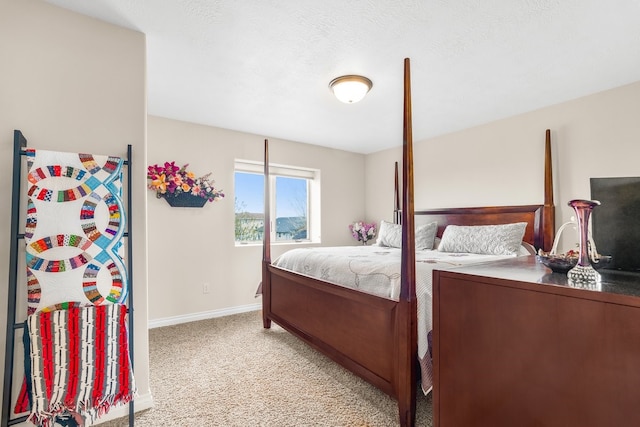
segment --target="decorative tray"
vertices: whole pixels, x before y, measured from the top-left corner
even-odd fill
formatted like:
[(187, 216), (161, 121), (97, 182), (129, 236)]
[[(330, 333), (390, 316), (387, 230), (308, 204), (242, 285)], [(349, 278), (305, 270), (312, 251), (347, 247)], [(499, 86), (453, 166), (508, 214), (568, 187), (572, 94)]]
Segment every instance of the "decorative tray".
[[(549, 254), (541, 253), (536, 255), (536, 259), (541, 263), (553, 271), (553, 272), (565, 274), (577, 264), (578, 258), (576, 251), (570, 251), (566, 254)], [(612, 257), (610, 256), (599, 255), (598, 258), (591, 261), (591, 265), (597, 270), (605, 267), (610, 264)]]

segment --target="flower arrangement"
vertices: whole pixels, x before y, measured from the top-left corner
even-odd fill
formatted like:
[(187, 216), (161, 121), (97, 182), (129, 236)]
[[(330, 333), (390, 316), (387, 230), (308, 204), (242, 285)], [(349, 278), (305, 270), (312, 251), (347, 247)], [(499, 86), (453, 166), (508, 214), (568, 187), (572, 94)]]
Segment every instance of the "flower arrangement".
[(376, 231), (376, 223), (367, 223), (363, 221), (358, 221), (349, 225), (349, 229), (353, 237), (359, 241), (363, 242), (364, 246), (367, 242), (375, 237)]
[(148, 188), (156, 192), (157, 198), (168, 197), (177, 197), (179, 194), (186, 193), (206, 199), (211, 202), (224, 197), (224, 193), (214, 187), (214, 182), (210, 177), (211, 173), (198, 177), (191, 171), (187, 170), (188, 163), (181, 167), (176, 166), (174, 162), (165, 162), (163, 166), (155, 165), (148, 167), (147, 178), (151, 180)]

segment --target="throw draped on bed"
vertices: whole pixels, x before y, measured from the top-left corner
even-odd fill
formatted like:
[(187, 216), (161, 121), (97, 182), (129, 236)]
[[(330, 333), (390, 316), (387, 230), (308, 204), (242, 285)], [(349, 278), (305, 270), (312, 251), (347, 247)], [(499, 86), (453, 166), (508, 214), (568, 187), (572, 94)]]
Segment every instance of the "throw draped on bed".
[(127, 276), (121, 250), (126, 226), (122, 198), (122, 168), (125, 161), (118, 157), (27, 149), (28, 183), (27, 215), (25, 231), (27, 282), (27, 318), (25, 336), (25, 369), (26, 379), (15, 409), (18, 414), (30, 410), (29, 421), (43, 426), (52, 425), (57, 416), (69, 412), (93, 419), (105, 413), (113, 405), (128, 403), (133, 398), (135, 387), (130, 362), (126, 321), (127, 309), (123, 304), (127, 295)]

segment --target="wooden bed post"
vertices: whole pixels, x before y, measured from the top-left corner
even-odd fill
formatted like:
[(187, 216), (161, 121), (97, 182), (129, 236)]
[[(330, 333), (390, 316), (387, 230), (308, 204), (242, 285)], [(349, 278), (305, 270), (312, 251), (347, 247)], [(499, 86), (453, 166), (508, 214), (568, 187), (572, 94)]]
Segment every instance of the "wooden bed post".
[(410, 62), (409, 58), (405, 58), (404, 65), (404, 108), (403, 131), (403, 175), (402, 238), (401, 285), (396, 326), (397, 330), (399, 356), (396, 360), (398, 365), (396, 382), (400, 424), (403, 427), (411, 427), (415, 424), (417, 376), (417, 333), (416, 314), (417, 310), (416, 291), (415, 258), (414, 193), (411, 105)]
[(401, 213), (400, 199), (399, 178), (399, 172), (398, 168), (399, 166), (396, 160), (395, 164), (394, 195), (394, 209), (393, 220), (395, 224), (401, 224), (401, 219), (400, 217)]
[(553, 243), (555, 231), (555, 210), (553, 196), (552, 160), (551, 159), (551, 133), (550, 129), (546, 129), (545, 152), (545, 163), (544, 192), (544, 198), (543, 219), (544, 225), (542, 233), (543, 237), (543, 241), (540, 246), (544, 251), (549, 252), (551, 249)]
[(267, 329), (271, 327), (271, 300), (270, 277), (268, 273), (268, 267), (271, 263), (270, 244), (270, 187), (269, 164), (268, 139), (265, 139), (264, 144), (264, 213), (263, 236), (263, 250), (262, 273), (262, 303), (263, 327)]

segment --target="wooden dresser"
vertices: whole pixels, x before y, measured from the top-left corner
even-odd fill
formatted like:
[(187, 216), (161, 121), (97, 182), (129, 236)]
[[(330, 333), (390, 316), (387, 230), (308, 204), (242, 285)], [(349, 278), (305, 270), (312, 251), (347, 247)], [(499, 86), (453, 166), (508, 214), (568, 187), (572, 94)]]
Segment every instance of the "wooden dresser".
[(603, 273), (601, 284), (595, 289), (580, 289), (569, 286), (565, 275), (553, 273), (531, 256), (434, 272), (434, 319), (433, 342), (434, 374), (433, 404), (435, 427), (505, 426), (510, 427), (542, 426), (547, 427), (605, 427), (640, 426), (640, 275), (613, 272)]

